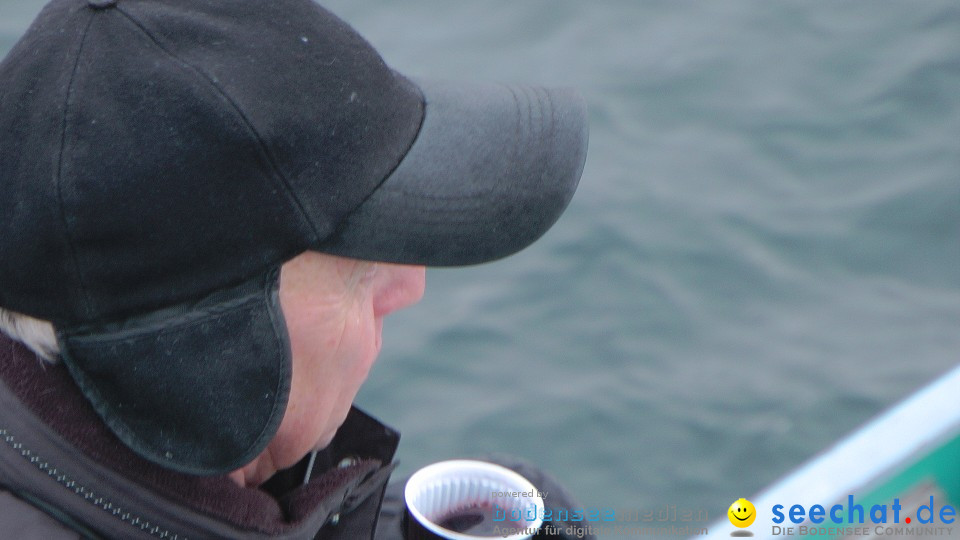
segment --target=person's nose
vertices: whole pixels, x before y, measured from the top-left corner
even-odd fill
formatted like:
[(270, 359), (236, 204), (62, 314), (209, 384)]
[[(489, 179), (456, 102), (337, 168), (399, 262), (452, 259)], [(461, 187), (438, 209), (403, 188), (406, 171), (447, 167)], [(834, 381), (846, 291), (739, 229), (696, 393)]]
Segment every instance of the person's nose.
[(425, 267), (419, 266), (400, 265), (379, 263), (376, 271), (374, 295), (374, 314), (381, 317), (414, 304), (423, 297), (425, 286)]

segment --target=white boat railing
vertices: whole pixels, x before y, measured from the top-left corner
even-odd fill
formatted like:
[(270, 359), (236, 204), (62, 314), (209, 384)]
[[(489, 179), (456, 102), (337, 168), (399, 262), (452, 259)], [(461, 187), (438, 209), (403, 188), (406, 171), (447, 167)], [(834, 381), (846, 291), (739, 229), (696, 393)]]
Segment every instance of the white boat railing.
[[(757, 510), (757, 519), (749, 529), (754, 538), (788, 538), (774, 534), (771, 509), (777, 504), (784, 504), (784, 514), (792, 505), (799, 504), (808, 509), (815, 504), (824, 505), (846, 501), (849, 496), (863, 493), (919, 458), (960, 435), (960, 365), (926, 387), (913, 394), (806, 463), (769, 488), (749, 498)], [(745, 531), (732, 526), (724, 513), (724, 518), (712, 525), (706, 538), (725, 539), (740, 535)], [(960, 515), (952, 530), (960, 538)], [(731, 494), (731, 501), (735, 500), (738, 494)]]

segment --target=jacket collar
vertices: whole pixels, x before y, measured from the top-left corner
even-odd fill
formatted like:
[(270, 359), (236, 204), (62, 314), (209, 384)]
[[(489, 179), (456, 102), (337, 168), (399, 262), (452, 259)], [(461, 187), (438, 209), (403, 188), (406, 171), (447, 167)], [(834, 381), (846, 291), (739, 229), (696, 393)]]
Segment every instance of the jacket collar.
[[(309, 481), (304, 483), (306, 460), (275, 476), (260, 489), (240, 488), (226, 477), (199, 477), (173, 472), (140, 458), (125, 446), (107, 429), (74, 384), (63, 366), (44, 364), (26, 348), (0, 333), (0, 429), (30, 444), (32, 453), (71, 477), (91, 476), (100, 494), (116, 493), (130, 509), (134, 499), (122, 495), (136, 489), (161, 497), (163, 508), (145, 502), (133, 509), (145, 516), (174, 514), (182, 530), (192, 532), (192, 536), (227, 537), (239, 530), (250, 538), (312, 538), (319, 528), (332, 523), (372, 497), (377, 497), (376, 506), (393, 467), (391, 463), (400, 435), (354, 407), (329, 447), (317, 454)], [(31, 466), (26, 458), (16, 469), (0, 466), (0, 483), (48, 501), (58, 500), (63, 494), (53, 485), (33, 482), (18, 469)], [(89, 503), (89, 515), (73, 516), (83, 522), (88, 516), (94, 526), (104, 527), (103, 518), (111, 516)], [(369, 525), (371, 534), (375, 519)]]

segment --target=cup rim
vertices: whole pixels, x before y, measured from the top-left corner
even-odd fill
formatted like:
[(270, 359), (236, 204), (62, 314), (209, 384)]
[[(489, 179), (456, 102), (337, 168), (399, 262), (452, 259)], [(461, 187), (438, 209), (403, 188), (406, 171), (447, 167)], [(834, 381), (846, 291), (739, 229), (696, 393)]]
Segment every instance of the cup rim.
[[(434, 477), (439, 477), (446, 473), (453, 471), (468, 471), (473, 473), (480, 472), (499, 477), (518, 491), (532, 493), (532, 497), (523, 497), (538, 508), (543, 508), (543, 502), (536, 487), (526, 478), (512, 470), (497, 464), (477, 460), (461, 459), (456, 459), (433, 463), (422, 468), (413, 473), (407, 481), (404, 491), (404, 502), (408, 512), (424, 527), (433, 533), (452, 540), (473, 540), (495, 538), (506, 540), (519, 540), (533, 536), (522, 531), (507, 536), (499, 535), (494, 537), (486, 536), (478, 536), (457, 532), (442, 527), (425, 517), (420, 509), (410, 504), (410, 500), (415, 496), (414, 490), (418, 489), (420, 485)], [(543, 522), (542, 514), (538, 512), (536, 518), (523, 529), (536, 529), (541, 527)]]

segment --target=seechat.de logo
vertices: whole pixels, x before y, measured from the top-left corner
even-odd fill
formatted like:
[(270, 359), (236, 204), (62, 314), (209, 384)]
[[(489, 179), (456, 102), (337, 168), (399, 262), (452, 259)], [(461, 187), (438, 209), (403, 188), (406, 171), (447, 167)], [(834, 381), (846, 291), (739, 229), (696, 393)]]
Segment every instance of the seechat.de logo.
[(833, 504), (813, 504), (808, 507), (801, 504), (785, 505), (776, 503), (771, 509), (773, 525), (770, 533), (774, 536), (831, 536), (835, 537), (924, 536), (951, 536), (957, 517), (957, 510), (954, 506), (936, 501), (933, 494), (923, 503), (909, 509), (901, 505), (899, 498), (894, 498), (891, 504), (876, 504), (870, 505), (858, 504), (853, 495), (849, 495), (846, 501), (838, 501)]
[(915, 518), (917, 524), (925, 525), (938, 523), (953, 524), (957, 515), (957, 509), (949, 504), (938, 505), (933, 496), (929, 496), (929, 502), (918, 507), (915, 516), (906, 515), (899, 499), (895, 498), (891, 505), (877, 504), (867, 507), (856, 503), (853, 495), (849, 495), (845, 506), (842, 502), (832, 505), (815, 504), (807, 508), (800, 504), (794, 504), (787, 509), (784, 504), (777, 504), (772, 507), (773, 523), (780, 524), (787, 520), (798, 525), (808, 520), (815, 525), (826, 522), (836, 524), (864, 524), (870, 522), (874, 524), (902, 523), (911, 524)]

